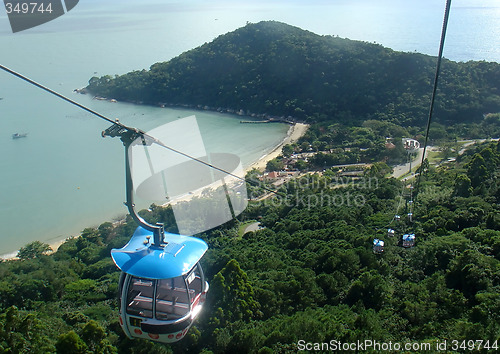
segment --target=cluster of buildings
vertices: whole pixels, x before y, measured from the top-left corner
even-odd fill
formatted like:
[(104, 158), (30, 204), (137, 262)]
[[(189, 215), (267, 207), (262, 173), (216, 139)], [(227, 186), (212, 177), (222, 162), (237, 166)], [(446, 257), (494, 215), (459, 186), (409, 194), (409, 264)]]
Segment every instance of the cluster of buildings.
[(273, 186), (278, 187), (280, 186), (289, 180), (299, 175), (300, 171), (293, 171), (284, 170), (280, 171), (273, 171), (260, 175), (259, 178), (260, 181), (266, 181), (270, 182)]
[[(404, 149), (409, 152), (413, 152), (417, 151), (420, 147), (420, 143), (418, 140), (410, 138), (402, 138), (402, 144)], [(385, 147), (390, 150), (395, 148), (397, 146), (392, 142), (392, 138), (387, 137), (386, 140)]]

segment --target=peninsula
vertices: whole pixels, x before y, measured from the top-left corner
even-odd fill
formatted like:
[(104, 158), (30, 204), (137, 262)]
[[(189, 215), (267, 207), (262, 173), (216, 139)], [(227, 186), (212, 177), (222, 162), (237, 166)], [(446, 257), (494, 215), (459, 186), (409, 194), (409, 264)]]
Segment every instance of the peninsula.
[[(279, 22), (267, 21), (247, 25), (234, 31), (220, 36), (211, 42), (186, 52), (169, 61), (153, 64), (149, 70), (135, 71), (119, 76), (92, 77), (84, 91), (106, 99), (163, 106), (181, 106), (222, 111), (243, 115), (252, 115), (264, 118), (280, 117), (289, 121), (343, 123), (356, 126), (368, 119), (384, 120), (403, 126), (422, 126), (426, 120), (435, 67), (435, 58), (417, 53), (396, 52), (381, 45), (329, 36), (323, 36)], [(451, 125), (482, 121), (484, 113), (500, 111), (500, 64), (484, 62), (459, 63), (445, 60), (442, 65), (442, 78), (439, 91), (439, 104), (435, 107), (436, 123)]]

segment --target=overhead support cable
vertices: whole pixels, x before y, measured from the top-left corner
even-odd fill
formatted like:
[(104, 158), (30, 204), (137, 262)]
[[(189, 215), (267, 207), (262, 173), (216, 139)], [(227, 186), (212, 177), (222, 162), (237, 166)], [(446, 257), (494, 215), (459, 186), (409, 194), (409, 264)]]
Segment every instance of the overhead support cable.
[(439, 78), (442, 59), (443, 51), (444, 47), (449, 16), (451, 5), (451, 0), (447, 0), (445, 10), (441, 36), (439, 51), (435, 73), (433, 88), (429, 110), (429, 112), (426, 129), (425, 139), (421, 161), (420, 167), (421, 171), (417, 178), (416, 188), (418, 194), (420, 183), (421, 178), (423, 171), (425, 158), (431, 122), (432, 121), (434, 106), (438, 83)]

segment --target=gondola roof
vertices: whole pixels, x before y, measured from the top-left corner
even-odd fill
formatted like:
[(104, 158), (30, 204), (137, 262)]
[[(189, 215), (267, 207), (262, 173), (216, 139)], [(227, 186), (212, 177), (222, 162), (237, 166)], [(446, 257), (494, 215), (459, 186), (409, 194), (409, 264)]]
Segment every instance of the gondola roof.
[(187, 274), (196, 264), (201, 259), (208, 247), (206, 243), (198, 238), (168, 233), (165, 233), (164, 241), (166, 245), (163, 247), (155, 247), (151, 245), (152, 241), (153, 233), (141, 227), (138, 227), (129, 242), (122, 249), (113, 249), (110, 253), (115, 264), (124, 272), (138, 277), (150, 279), (165, 279), (177, 277)]
[(408, 241), (416, 239), (415, 238), (415, 234), (404, 234), (402, 237), (403, 240), (408, 240)]

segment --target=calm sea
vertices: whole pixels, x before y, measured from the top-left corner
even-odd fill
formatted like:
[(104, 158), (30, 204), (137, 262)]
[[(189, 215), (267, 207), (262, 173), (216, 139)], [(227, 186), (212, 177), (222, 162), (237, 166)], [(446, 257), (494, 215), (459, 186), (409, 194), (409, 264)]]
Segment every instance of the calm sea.
[[(72, 11), (58, 19), (34, 29), (12, 34), (4, 11), (0, 9), (0, 63), (24, 74), (112, 118), (118, 118), (125, 124), (147, 129), (178, 118), (196, 114), (206, 144), (214, 151), (230, 151), (239, 155), (246, 166), (258, 159), (282, 140), (288, 127), (283, 125), (240, 125), (238, 117), (213, 113), (142, 106), (96, 101), (87, 96), (72, 93), (73, 89), (86, 86), (88, 79), (94, 75), (119, 74), (148, 67), (155, 62), (164, 61), (212, 40), (216, 37), (245, 25), (247, 21), (275, 20), (285, 22), (321, 34), (327, 34), (378, 43), (397, 50), (437, 54), (445, 0), (386, 0), (238, 1), (129, 1), (108, 1), (86, 0), (79, 3)], [(25, 244), (34, 240), (50, 242), (76, 234), (83, 229), (124, 215), (123, 151), (119, 139), (101, 139), (100, 133), (108, 124), (68, 104), (5, 73), (0, 73), (0, 145), (0, 254), (12, 253)], [(500, 62), (500, 3), (496, 0), (453, 0), (445, 52), (447, 58), (458, 61), (483, 60)], [(30, 133), (26, 139), (12, 140), (11, 133)]]

